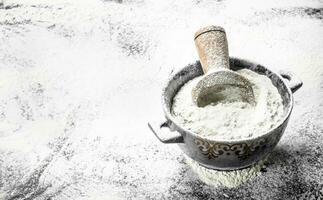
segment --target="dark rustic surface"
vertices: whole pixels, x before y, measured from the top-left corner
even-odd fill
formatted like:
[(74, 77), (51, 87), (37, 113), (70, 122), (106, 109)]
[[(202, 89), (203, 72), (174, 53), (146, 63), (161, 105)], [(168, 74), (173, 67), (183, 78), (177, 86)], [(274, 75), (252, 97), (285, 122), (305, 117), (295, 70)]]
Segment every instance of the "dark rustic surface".
[[(249, 0), (242, 3), (235, 1), (113, 1), (29, 1), (0, 0), (0, 199), (289, 199), (317, 199), (323, 197), (323, 46), (322, 1), (268, 1), (264, 2)], [(228, 35), (230, 54), (255, 61), (277, 71), (281, 69), (292, 71), (304, 81), (303, 87), (295, 93), (295, 106), (287, 129), (278, 146), (269, 158), (269, 163), (257, 177), (233, 189), (212, 187), (202, 183), (185, 162), (183, 156), (177, 146), (160, 144), (148, 129), (146, 124), (148, 120), (160, 119), (161, 114), (160, 97), (161, 84), (166, 80), (170, 73), (197, 59), (193, 39), (194, 31), (207, 24), (218, 24), (225, 27)]]

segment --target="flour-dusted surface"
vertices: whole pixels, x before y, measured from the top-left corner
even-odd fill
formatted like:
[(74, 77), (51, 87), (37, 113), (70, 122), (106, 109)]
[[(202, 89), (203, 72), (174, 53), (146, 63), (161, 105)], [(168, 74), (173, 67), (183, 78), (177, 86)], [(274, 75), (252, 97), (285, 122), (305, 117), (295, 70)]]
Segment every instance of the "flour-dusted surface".
[(261, 175), (261, 170), (266, 168), (265, 164), (267, 159), (267, 158), (263, 159), (252, 165), (247, 168), (241, 169), (240, 170), (226, 171), (214, 170), (206, 168), (202, 166), (196, 161), (192, 159), (187, 156), (185, 156), (186, 163), (191, 167), (192, 171), (193, 171), (197, 174), (201, 181), (216, 188), (224, 187), (229, 188), (235, 188), (248, 181), (252, 181), (252, 179), (259, 175), (260, 177)]
[[(243, 139), (260, 136), (266, 133), (272, 128), (282, 122), (284, 115), (284, 110), (281, 96), (269, 78), (263, 75), (259, 75), (251, 70), (243, 69), (236, 72), (249, 80), (251, 84), (255, 99), (256, 105), (254, 106), (246, 102), (238, 101), (230, 102), (222, 101), (218, 103), (213, 103), (203, 107), (198, 107), (194, 102), (192, 98), (192, 91), (197, 83), (203, 78), (203, 76), (197, 77), (184, 85), (175, 96), (173, 100), (172, 113), (179, 124), (187, 129), (210, 139), (224, 139), (228, 140)], [(227, 91), (228, 95), (234, 95)]]
[[(323, 102), (323, 45), (322, 0), (263, 1), (247, 0), (242, 3), (232, 0), (219, 1), (126, 0), (122, 1), (86, 0), (0, 0), (0, 170), (0, 199), (33, 199), (37, 200), (96, 199), (234, 199), (313, 199), (322, 194), (323, 176)], [(295, 106), (285, 133), (272, 155), (266, 168), (261, 170), (259, 175), (235, 188), (216, 188), (203, 183), (184, 161), (183, 155), (177, 145), (160, 144), (147, 127), (147, 120), (163, 120), (160, 99), (161, 88), (170, 74), (198, 59), (192, 38), (196, 29), (210, 24), (218, 24), (226, 28), (229, 41), (230, 55), (242, 57), (260, 63), (277, 72), (281, 69), (293, 71), (304, 81), (303, 87), (295, 93)]]

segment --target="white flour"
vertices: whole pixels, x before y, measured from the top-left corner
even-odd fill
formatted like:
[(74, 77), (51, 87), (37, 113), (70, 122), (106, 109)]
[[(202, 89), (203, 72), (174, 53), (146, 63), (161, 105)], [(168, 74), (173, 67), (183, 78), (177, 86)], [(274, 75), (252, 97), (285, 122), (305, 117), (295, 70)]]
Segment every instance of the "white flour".
[(244, 102), (220, 103), (203, 107), (197, 107), (192, 100), (191, 93), (192, 89), (202, 77), (201, 76), (194, 79), (185, 84), (174, 98), (172, 112), (179, 124), (188, 129), (208, 138), (237, 139), (247, 138), (263, 134), (277, 124), (283, 118), (283, 106), (281, 97), (277, 90), (269, 78), (263, 75), (260, 75), (250, 70), (245, 69), (237, 71), (237, 72), (251, 81), (254, 94), (257, 105), (254, 107), (249, 104)]
[(257, 163), (247, 168), (239, 170), (228, 171), (224, 171), (214, 170), (203, 167), (197, 162), (193, 160), (187, 156), (185, 156), (186, 162), (204, 183), (217, 187), (225, 187), (232, 188), (236, 187), (249, 180), (259, 175), (260, 170), (265, 167), (266, 158), (257, 162)]

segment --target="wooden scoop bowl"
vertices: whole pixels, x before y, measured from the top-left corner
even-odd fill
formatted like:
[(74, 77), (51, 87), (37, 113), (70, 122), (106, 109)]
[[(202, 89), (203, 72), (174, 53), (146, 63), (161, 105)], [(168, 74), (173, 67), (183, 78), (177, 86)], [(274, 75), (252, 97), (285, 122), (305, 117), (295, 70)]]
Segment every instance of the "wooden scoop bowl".
[(196, 32), (194, 37), (195, 43), (199, 56), (202, 68), (205, 75), (195, 86), (192, 91), (192, 97), (197, 106), (202, 107), (212, 103), (241, 101), (250, 103), (251, 105), (255, 105), (255, 100), (252, 88), (252, 84), (247, 79), (235, 72), (230, 70), (229, 62), (228, 45), (225, 31), (222, 27), (216, 26), (209, 26), (203, 28)]

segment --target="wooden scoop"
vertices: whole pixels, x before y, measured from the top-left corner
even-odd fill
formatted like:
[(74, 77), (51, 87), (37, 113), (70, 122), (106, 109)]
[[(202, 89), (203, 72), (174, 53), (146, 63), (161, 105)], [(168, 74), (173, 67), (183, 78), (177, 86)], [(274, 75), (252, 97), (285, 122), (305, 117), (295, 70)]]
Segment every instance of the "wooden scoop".
[(203, 71), (205, 75), (192, 90), (192, 96), (193, 100), (199, 107), (203, 107), (211, 103), (228, 102), (240, 101), (249, 103), (255, 106), (255, 100), (251, 84), (247, 79), (235, 72), (230, 70), (229, 62), (228, 47), (225, 31), (222, 27), (216, 26), (208, 26), (197, 31), (194, 38)]

